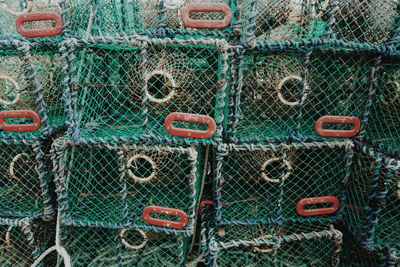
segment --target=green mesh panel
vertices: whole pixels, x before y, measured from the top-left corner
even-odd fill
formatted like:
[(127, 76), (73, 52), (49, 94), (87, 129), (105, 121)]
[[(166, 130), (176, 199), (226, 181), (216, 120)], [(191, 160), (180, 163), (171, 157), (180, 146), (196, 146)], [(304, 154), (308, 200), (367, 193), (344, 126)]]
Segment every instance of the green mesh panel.
[[(185, 261), (188, 247), (189, 238), (179, 235), (167, 234), (163, 232), (145, 231), (137, 229), (117, 229), (95, 228), (63, 226), (61, 236), (62, 240), (62, 244), (66, 249), (71, 258), (71, 262), (73, 266), (171, 266), (182, 266)], [(64, 266), (62, 263), (55, 266)]]
[[(98, 222), (113, 225), (120, 223), (128, 223), (136, 225), (150, 225), (143, 219), (142, 212), (144, 208), (151, 205), (182, 210), (189, 219), (189, 225), (194, 223), (194, 213), (196, 209), (196, 203), (199, 198), (202, 168), (202, 155), (192, 148), (175, 148), (163, 146), (137, 146), (115, 147), (89, 146), (85, 145), (79, 146), (62, 145), (58, 149), (62, 150), (63, 154), (56, 163), (59, 167), (58, 181), (60, 193), (59, 197), (63, 199), (61, 205), (65, 206), (65, 218), (84, 223)], [(153, 213), (152, 217), (168, 220), (179, 221), (178, 217)]]
[[(119, 46), (111, 45), (83, 46), (74, 52), (75, 59), (70, 64), (71, 88), (76, 96), (76, 103), (74, 117), (76, 130), (84, 137), (109, 139), (115, 137), (127, 139), (141, 137), (145, 134), (150, 134), (166, 138), (175, 136), (168, 133), (164, 127), (164, 123), (166, 116), (173, 112), (193, 113), (203, 115), (209, 115), (217, 121), (221, 119), (222, 114), (216, 109), (223, 105), (224, 100), (220, 99), (226, 87), (221, 80), (222, 56), (213, 46), (190, 45), (186, 46), (170, 45), (152, 45), (142, 57), (143, 50), (129, 44), (120, 44)], [(177, 127), (195, 129), (205, 129), (205, 125), (197, 123), (173, 123)]]
[(0, 219), (0, 266), (30, 266), (33, 262), (53, 241), (54, 232), (52, 226), (52, 224), (43, 222), (39, 220), (32, 221), (26, 220), (18, 220)]
[[(217, 153), (220, 157), (216, 167), (216, 190), (217, 206), (222, 207), (217, 209), (217, 220), (228, 221), (239, 223), (245, 221), (251, 223), (264, 222), (270, 219), (279, 219), (282, 215), (283, 219), (310, 220), (322, 220), (329, 221), (334, 214), (302, 217), (296, 211), (296, 204), (300, 199), (325, 196), (335, 196), (340, 199), (342, 198), (342, 182), (346, 180), (347, 164), (347, 155), (351, 143), (336, 143), (330, 146), (309, 144), (305, 143), (297, 145), (286, 145), (273, 147), (265, 147), (257, 145), (246, 146), (242, 145), (231, 145), (226, 148), (221, 147)], [(305, 209), (324, 208), (332, 204), (319, 204), (314, 206), (305, 206)]]
[[(243, 59), (243, 74), (239, 72), (238, 76), (243, 75), (243, 84), (237, 84), (235, 90), (240, 92), (240, 104), (237, 125), (231, 124), (238, 140), (253, 140), (270, 139), (286, 137), (291, 129), (295, 128), (295, 122), (297, 105), (290, 106), (283, 103), (282, 100), (286, 99), (292, 102), (296, 102), (302, 89), (300, 82), (291, 82), (288, 88), (282, 87), (282, 91), (277, 90), (281, 82), (285, 77), (292, 76), (301, 77), (304, 70), (304, 60), (300, 55), (293, 53), (264, 53), (259, 51), (255, 51), (245, 55)], [(235, 99), (235, 106), (238, 105), (239, 99)], [(281, 97), (278, 97), (279, 93)]]
[(367, 132), (367, 137), (376, 143), (382, 145), (383, 147), (395, 150), (399, 150), (400, 144), (400, 140), (399, 138), (400, 132), (400, 66), (398, 63), (398, 57), (392, 57), (390, 58), (385, 58), (382, 63), (382, 68), (383, 70), (378, 77), (378, 84), (377, 91), (371, 110), (371, 115), (366, 128)]
[(32, 61), (34, 62), (37, 73), (37, 79), (41, 86), (44, 99), (45, 111), (48, 118), (47, 124), (53, 129), (57, 129), (64, 126), (66, 119), (66, 117), (63, 105), (62, 98), (64, 88), (62, 87), (61, 66), (62, 68), (60, 57), (56, 48), (52, 48), (42, 49), (44, 48), (39, 46), (32, 49)]
[(47, 210), (51, 204), (49, 202), (48, 183), (51, 178), (47, 173), (50, 160), (43, 152), (44, 147), (34, 143), (23, 142), (14, 144), (0, 143), (0, 182), (1, 186), (0, 197), (0, 216), (16, 217), (37, 216), (46, 213), (51, 212), (51, 210)]
[[(389, 0), (372, 1), (364, 0), (346, 1), (348, 0), (338, 0), (338, 10), (336, 11), (334, 16), (335, 22), (332, 27), (334, 38), (363, 43), (380, 44), (384, 43), (392, 37), (392, 33), (395, 28), (399, 26), (397, 19), (399, 15), (398, 2)], [(333, 1), (329, 1), (331, 5), (333, 5)]]
[[(26, 14), (32, 12), (52, 12), (60, 14), (61, 10), (57, 0), (2, 0), (0, 3), (0, 34), (16, 37), (21, 37), (17, 30), (15, 26), (15, 20), (18, 14)], [(24, 29), (45, 29), (54, 27), (54, 21), (36, 21), (34, 22), (28, 22), (24, 24)]]
[[(305, 93), (304, 97), (304, 103), (301, 109), (302, 115), (300, 121), (300, 133), (314, 138), (318, 137), (314, 129), (315, 122), (321, 117), (329, 115), (338, 116), (354, 116), (362, 120), (368, 100), (372, 63), (372, 55), (364, 54), (360, 54), (350, 55), (346, 54), (320, 53), (318, 52), (311, 55), (310, 64), (308, 68), (308, 75), (307, 84), (309, 87), (309, 93)], [(324, 126), (325, 129), (348, 130), (354, 126), (347, 124), (329, 124)]]
[[(399, 238), (398, 234), (400, 229), (397, 223), (400, 219), (399, 215), (400, 199), (399, 183), (400, 179), (399, 171), (388, 167), (382, 162), (380, 158), (359, 152), (355, 154), (355, 163), (353, 166), (353, 175), (348, 186), (347, 199), (347, 204), (345, 212), (346, 223), (359, 240), (366, 242), (368, 241), (371, 246), (383, 245), (399, 245)], [(364, 233), (370, 229), (375, 229), (374, 233), (371, 235)], [(377, 213), (375, 224), (370, 221), (376, 217), (370, 213), (372, 212)], [(376, 199), (378, 195), (381, 199)], [(375, 211), (380, 210), (380, 212)]]
[(105, 35), (108, 36), (118, 36), (124, 34), (142, 33), (151, 30), (155, 30), (157, 26), (158, 10), (159, 5), (157, 0), (134, 0), (130, 1), (122, 0), (67, 0), (64, 6), (66, 13), (66, 27), (71, 35), (87, 38), (93, 36)]
[[(250, 33), (258, 42), (267, 41), (278, 41), (294, 39), (318, 37), (322, 37), (326, 32), (328, 20), (327, 13), (327, 7), (330, 1), (325, 1), (319, 0), (315, 1), (269, 0), (271, 1), (257, 0), (245, 0), (240, 2), (239, 8), (240, 8), (243, 21), (244, 32), (247, 37)], [(250, 9), (254, 4), (254, 10)]]
[(212, 260), (211, 266), (269, 266), (273, 264), (280, 266), (332, 266), (337, 263), (342, 240), (341, 239), (341, 234), (338, 230), (318, 225), (300, 224), (294, 225), (290, 224), (286, 224), (282, 226), (228, 226), (215, 229), (209, 245), (211, 250)]
[[(314, 138), (319, 138), (314, 129), (314, 125), (319, 118), (326, 115), (337, 116), (355, 116), (362, 120), (368, 99), (369, 85), (371, 69), (371, 56), (341, 54), (328, 52), (314, 51), (307, 63), (304, 55), (298, 52), (265, 52), (255, 49), (245, 54), (243, 60), (235, 63), (239, 64), (239, 68), (232, 96), (234, 104), (230, 111), (236, 114), (231, 121), (230, 135), (237, 141), (250, 142), (265, 140), (281, 140), (297, 133)], [(325, 129), (348, 130), (352, 128), (349, 124), (324, 125)]]
[(388, 254), (386, 250), (379, 250), (369, 251), (364, 248), (348, 233), (344, 231), (343, 236), (343, 249), (341, 250), (340, 261), (340, 266), (347, 267), (365, 267), (386, 266), (388, 265), (383, 265), (386, 263)]

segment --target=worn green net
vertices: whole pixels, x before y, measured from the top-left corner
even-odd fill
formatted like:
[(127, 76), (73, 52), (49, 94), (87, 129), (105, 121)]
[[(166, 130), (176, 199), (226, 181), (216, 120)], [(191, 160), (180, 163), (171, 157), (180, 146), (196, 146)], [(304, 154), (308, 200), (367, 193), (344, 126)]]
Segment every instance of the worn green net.
[[(64, 226), (61, 230), (62, 243), (71, 258), (71, 262), (73, 266), (171, 266), (182, 266), (186, 259), (190, 243), (190, 238), (182, 235), (168, 234), (164, 232), (150, 231), (146, 231), (138, 229), (121, 229), (78, 227), (68, 226)], [(61, 258), (59, 258), (56, 266), (64, 266)]]
[[(340, 212), (334, 211), (324, 215), (304, 216), (299, 214), (297, 207), (300, 200), (317, 197), (328, 196), (336, 197), (340, 203), (343, 199), (343, 187), (348, 178), (352, 152), (352, 144), (347, 142), (323, 144), (304, 143), (289, 145), (232, 145), (220, 146), (216, 154), (217, 160), (215, 168), (215, 181), (216, 217), (217, 223), (225, 224), (229, 222), (235, 224), (245, 223), (249, 224), (279, 222), (283, 220), (310, 221), (332, 221)], [(315, 205), (305, 206), (304, 209), (326, 208), (333, 204), (316, 201)]]
[[(318, 119), (324, 116), (354, 116), (361, 119), (365, 112), (365, 107), (369, 99), (370, 81), (370, 75), (372, 64), (372, 55), (348, 53), (338, 53), (313, 49), (308, 51), (284, 50), (267, 52), (260, 48), (255, 50), (243, 51), (238, 64), (237, 78), (234, 83), (231, 96), (234, 103), (230, 111), (236, 115), (230, 122), (230, 127), (228, 131), (231, 140), (237, 142), (247, 142), (280, 141), (286, 140), (293, 136), (303, 136), (314, 139), (321, 139), (315, 131), (314, 126)], [(350, 125), (326, 125), (324, 128), (348, 130)]]
[(400, 143), (399, 135), (400, 123), (400, 67), (397, 56), (383, 58), (381, 65), (381, 69), (378, 76), (376, 87), (376, 95), (371, 110), (371, 114), (366, 127), (366, 135), (372, 142), (380, 147), (394, 151), (398, 150)]
[(50, 182), (52, 178), (49, 172), (51, 161), (48, 153), (50, 148), (45, 144), (38, 142), (34, 142), (22, 141), (18, 143), (4, 141), (0, 143), (0, 158), (1, 162), (0, 167), (0, 182), (1, 186), (0, 197), (0, 215), (8, 217), (36, 217), (42, 215), (48, 216), (52, 214), (52, 204), (50, 193)]
[(394, 246), (398, 246), (399, 240), (398, 232), (400, 228), (398, 224), (399, 218), (400, 181), (399, 170), (400, 166), (398, 162), (389, 160), (387, 157), (372, 152), (365, 147), (360, 147), (355, 155), (355, 163), (353, 166), (353, 176), (349, 184), (348, 197), (345, 213), (346, 222), (350, 230), (363, 245), (372, 248), (378, 248)]
[(342, 234), (331, 225), (325, 226), (310, 224), (285, 224), (281, 226), (266, 225), (250, 226), (229, 226), (210, 229), (208, 233), (210, 236), (208, 256), (208, 263), (212, 266), (270, 266), (274, 265), (279, 266), (333, 266), (338, 262), (342, 238)]
[(60, 206), (64, 207), (64, 218), (77, 224), (112, 225), (138, 225), (151, 227), (153, 225), (142, 215), (146, 207), (155, 206), (165, 209), (179, 209), (184, 215), (180, 218), (167, 213), (162, 213), (152, 216), (165, 220), (182, 221), (181, 227), (192, 231), (196, 216), (196, 212), (203, 176), (203, 160), (201, 150), (190, 147), (186, 148), (152, 145), (124, 145), (120, 146), (100, 145), (72, 145), (68, 142), (59, 141), (56, 145), (58, 156), (55, 163), (58, 168), (56, 180), (59, 192)]
[[(73, 97), (67, 101), (74, 113), (69, 115), (73, 123), (74, 134), (84, 138), (99, 139), (108, 139), (117, 138), (121, 140), (151, 138), (170, 140), (177, 137), (170, 134), (166, 129), (164, 123), (168, 115), (174, 112), (188, 113), (208, 116), (218, 122), (217, 132), (215, 136), (221, 135), (225, 96), (227, 85), (225, 78), (227, 69), (225, 55), (220, 52), (214, 41), (192, 45), (173, 41), (172, 45), (165, 41), (143, 42), (133, 41), (129, 43), (88, 45), (82, 44), (72, 47), (73, 57), (70, 57), (68, 72), (69, 81), (68, 85)], [(202, 123), (178, 122), (173, 123), (175, 127), (195, 129), (207, 129)]]

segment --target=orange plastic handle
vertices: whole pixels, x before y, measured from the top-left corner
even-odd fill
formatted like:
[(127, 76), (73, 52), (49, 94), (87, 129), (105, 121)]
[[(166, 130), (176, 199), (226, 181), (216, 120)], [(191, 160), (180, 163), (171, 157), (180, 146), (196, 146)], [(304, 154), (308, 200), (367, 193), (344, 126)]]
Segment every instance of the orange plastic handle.
[[(33, 13), (22, 14), (18, 16), (15, 21), (15, 25), (19, 33), (24, 37), (30, 38), (41, 37), (48, 37), (55, 36), (59, 35), (62, 31), (63, 25), (61, 17), (57, 13), (51, 12), (31, 12)], [(52, 28), (36, 29), (28, 29), (30, 30), (24, 28), (24, 23), (28, 22), (39, 21), (47, 21), (49, 20), (55, 21), (56, 25)]]
[[(296, 207), (296, 211), (299, 215), (304, 216), (308, 216), (323, 215), (335, 213), (339, 208), (340, 204), (340, 200), (337, 197), (333, 196), (325, 196), (321, 197), (317, 197), (301, 199), (297, 204)], [(327, 208), (308, 209), (304, 209), (305, 204), (306, 205), (310, 205), (321, 204), (324, 203), (332, 203), (332, 206)]]
[[(213, 136), (216, 130), (216, 124), (213, 118), (205, 115), (192, 114), (188, 113), (182, 113), (176, 112), (170, 114), (166, 117), (164, 125), (166, 130), (171, 134), (177, 136), (197, 138), (201, 139), (205, 139)], [(196, 130), (180, 128), (175, 127), (171, 124), (175, 121), (183, 121), (190, 122), (207, 124), (208, 128), (206, 131), (200, 130)]]
[[(181, 210), (166, 207), (154, 206), (148, 206), (143, 209), (142, 215), (147, 223), (150, 224), (158, 226), (177, 229), (181, 229), (185, 227), (186, 226), (188, 222), (188, 218), (185, 212)], [(178, 221), (173, 221), (160, 219), (151, 217), (151, 213), (156, 213), (174, 216), (178, 217), (182, 220)]]
[[(360, 131), (361, 127), (361, 122), (357, 117), (345, 116), (324, 116), (320, 118), (319, 118), (314, 126), (315, 130), (319, 136), (326, 137), (349, 138), (354, 136)], [(327, 123), (349, 124), (353, 124), (353, 129), (349, 130), (335, 130), (323, 129), (323, 125)]]
[[(229, 26), (232, 20), (232, 12), (229, 6), (223, 3), (188, 3), (181, 11), (181, 16), (183, 21), (186, 26), (191, 28), (206, 29), (218, 29), (225, 28)], [(224, 13), (224, 20), (195, 20), (190, 18), (190, 14), (193, 12), (220, 12)]]
[[(31, 110), (13, 110), (11, 111), (4, 111), (0, 112), (0, 128), (1, 128), (5, 131), (17, 132), (34, 131), (40, 129), (41, 125), (41, 120), (37, 113)], [(34, 122), (31, 124), (6, 124), (5, 119), (7, 118), (32, 118)]]

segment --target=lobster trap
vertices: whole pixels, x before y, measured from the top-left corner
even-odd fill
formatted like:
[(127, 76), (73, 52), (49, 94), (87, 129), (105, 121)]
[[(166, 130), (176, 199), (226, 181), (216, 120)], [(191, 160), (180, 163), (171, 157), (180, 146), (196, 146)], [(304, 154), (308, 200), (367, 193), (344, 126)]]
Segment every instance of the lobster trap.
[(345, 222), (351, 232), (360, 243), (366, 248), (370, 250), (377, 250), (389, 247), (399, 249), (400, 245), (399, 239), (399, 235), (400, 228), (398, 222), (400, 219), (399, 211), (400, 207), (400, 162), (374, 151), (368, 147), (363, 145), (357, 145), (357, 149), (355, 154), (353, 168), (353, 174), (349, 182), (347, 196), (347, 203), (344, 212)]
[(330, 37), (350, 42), (366, 43), (369, 44), (378, 45), (390, 42), (393, 39), (399, 35), (397, 31), (400, 25), (398, 20), (399, 16), (399, 5), (398, 1), (387, 0), (377, 1), (360, 0), (352, 1), (341, 0), (337, 1), (332, 1), (328, 0), (329, 5), (328, 9), (333, 12), (333, 22), (330, 29), (331, 33)]
[(116, 139), (126, 141), (139, 139), (187, 143), (209, 143), (221, 137), (224, 122), (225, 102), (227, 87), (226, 73), (227, 69), (225, 45), (212, 40), (202, 41), (155, 40), (143, 42), (131, 39), (129, 44), (123, 42), (116, 45), (117, 39), (113, 39), (110, 44), (97, 44), (87, 45), (81, 43), (74, 45), (67, 41), (66, 57), (70, 59), (68, 63), (69, 67), (66, 76), (67, 86), (71, 92), (72, 98), (67, 100), (67, 108), (69, 115), (70, 130), (73, 134), (75, 142), (79, 143), (83, 139)]
[(285, 221), (330, 223), (340, 218), (345, 199), (344, 192), (345, 184), (350, 174), (353, 147), (351, 142), (327, 142), (325, 143), (301, 143), (274, 145), (249, 144), (241, 145), (227, 144), (221, 145), (216, 149), (214, 157), (215, 162), (214, 181), (214, 198), (215, 220), (218, 225), (265, 224)]
[(246, 0), (241, 2), (241, 16), (243, 19), (243, 35), (247, 42), (254, 43), (254, 41), (261, 42), (267, 41), (272, 42), (306, 38), (325, 37), (330, 23), (330, 18), (328, 10), (330, 0), (324, 1), (318, 0), (314, 1), (304, 0)]
[(166, 34), (171, 37), (188, 35), (189, 36), (199, 38), (207, 36), (224, 37), (232, 32), (234, 5), (233, 0), (206, 1), (194, 0), (167, 0), (163, 1), (157, 0), (135, 0), (131, 1), (111, 0), (91, 1), (77, 0), (67, 0), (63, 5), (66, 23), (65, 27), (69, 35), (84, 38), (99, 36), (118, 36), (138, 34), (153, 36), (166, 36)]
[(50, 245), (53, 241), (51, 237), (52, 235), (52, 225), (48, 223), (44, 223), (38, 220), (27, 219), (27, 218), (15, 220), (16, 219), (4, 219), (0, 219), (0, 266), (30, 266), (36, 258), (38, 258), (45, 248)]
[(207, 262), (207, 266), (268, 266), (272, 265), (277, 266), (337, 266), (339, 262), (340, 251), (342, 243), (342, 233), (334, 228), (332, 225), (325, 226), (312, 224), (284, 224), (281, 226), (267, 225), (239, 226), (228, 226), (216, 228), (212, 228), (207, 231), (209, 240), (206, 254), (208, 255)]
[(0, 217), (28, 217), (32, 218), (41, 216), (45, 219), (49, 219), (53, 214), (54, 209), (50, 191), (50, 182), (53, 177), (50, 172), (51, 162), (48, 152), (51, 149), (43, 142), (23, 140), (19, 142), (0, 141), (0, 182), (1, 186), (0, 199)]
[[(134, 228), (99, 228), (83, 227), (61, 226), (61, 244), (66, 250), (71, 260), (72, 266), (174, 266), (184, 266), (187, 254), (190, 244), (190, 237), (182, 235), (168, 234), (163, 231), (147, 231)], [(64, 266), (63, 261), (59, 258), (55, 266)]]
[(54, 144), (55, 152), (54, 165), (56, 169), (56, 179), (59, 207), (62, 211), (63, 222), (80, 225), (110, 227), (121, 225), (140, 228), (146, 230), (162, 229), (166, 232), (190, 232), (194, 231), (195, 213), (201, 189), (204, 160), (201, 150), (194, 147), (175, 147), (140, 144), (124, 145), (95, 144), (79, 145), (72, 145), (69, 141), (60, 139)]
[[(45, 55), (38, 53), (34, 53), (39, 45), (31, 46), (27, 43), (14, 40), (12, 41), (4, 40), (0, 42), (0, 137), (2, 139), (35, 139), (48, 137), (55, 133), (64, 123), (65, 119), (64, 112), (61, 108), (62, 101), (59, 97), (62, 89), (60, 86), (55, 86), (57, 82), (59, 62), (57, 58), (53, 57), (51, 64), (47, 61)], [(51, 68), (52, 72), (48, 72), (44, 68)], [(50, 99), (49, 95), (58, 95)]]
[(383, 58), (381, 65), (379, 75), (377, 75), (376, 94), (374, 101), (371, 107), (371, 114), (368, 122), (366, 126), (366, 135), (368, 142), (384, 151), (394, 155), (400, 155), (400, 137), (399, 139), (400, 131), (400, 64), (398, 64), (398, 57), (396, 56)]
[(29, 38), (48, 37), (56, 36), (62, 33), (63, 23), (60, 15), (61, 10), (57, 0), (2, 0), (0, 3), (0, 35), (3, 35), (7, 37), (14, 37), (21, 38), (25, 37)]
[(280, 142), (294, 138), (299, 138), (313, 140), (327, 140), (327, 138), (348, 138), (357, 134), (361, 127), (361, 121), (366, 115), (366, 107), (368, 103), (369, 97), (373, 55), (366, 53), (349, 53), (345, 50), (332, 52), (324, 49), (297, 49), (287, 48), (278, 50), (265, 48), (261, 46), (255, 49), (239, 51), (237, 61), (233, 60), (233, 70), (235, 78), (232, 83), (230, 113), (229, 126), (227, 132), (229, 140), (235, 142)]
[(340, 258), (340, 266), (368, 267), (383, 266), (389, 266), (394, 267), (399, 263), (399, 251), (395, 249), (388, 249), (386, 248), (381, 250), (369, 251), (362, 247), (351, 235), (347, 230), (343, 229), (343, 245)]

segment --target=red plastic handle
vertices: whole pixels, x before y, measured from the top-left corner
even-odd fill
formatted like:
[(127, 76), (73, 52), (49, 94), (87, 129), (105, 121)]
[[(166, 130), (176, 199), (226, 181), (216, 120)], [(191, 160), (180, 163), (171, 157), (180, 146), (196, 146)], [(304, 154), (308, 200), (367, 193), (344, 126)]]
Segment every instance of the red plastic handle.
[[(15, 21), (15, 25), (19, 33), (24, 37), (32, 38), (37, 37), (46, 37), (55, 36), (59, 35), (62, 31), (63, 24), (61, 17), (57, 13), (51, 12), (31, 12), (33, 13), (22, 14), (17, 17)], [(34, 29), (29, 30), (24, 28), (24, 23), (28, 22), (39, 21), (47, 21), (50, 20), (55, 21), (56, 24), (54, 28)]]
[[(223, 3), (188, 3), (181, 11), (181, 16), (183, 21), (186, 26), (191, 28), (206, 29), (216, 29), (225, 28), (229, 26), (232, 20), (232, 12), (229, 6)], [(189, 17), (192, 12), (220, 12), (224, 13), (224, 20), (194, 20)]]
[[(0, 128), (1, 128), (6, 131), (16, 132), (35, 131), (41, 128), (41, 120), (37, 113), (31, 110), (13, 110), (11, 111), (4, 111), (0, 112)], [(31, 124), (6, 124), (5, 119), (7, 118), (32, 118), (34, 122)]]
[[(325, 196), (321, 197), (317, 197), (301, 199), (297, 204), (296, 207), (296, 211), (299, 215), (304, 216), (324, 215), (329, 214), (335, 213), (339, 208), (340, 204), (340, 202), (338, 198), (334, 196)], [(308, 209), (304, 209), (305, 204), (306, 205), (310, 205), (321, 204), (324, 203), (332, 203), (332, 206), (327, 208)]]
[[(324, 116), (320, 118), (316, 122), (315, 126), (315, 130), (319, 136), (328, 137), (332, 137), (347, 138), (355, 136), (360, 130), (361, 128), (361, 122), (357, 117), (345, 116)], [(335, 130), (323, 129), (323, 125), (327, 123), (349, 124), (353, 124), (353, 129), (349, 130)]]
[(203, 211), (203, 206), (208, 205), (212, 205), (215, 203), (211, 200), (205, 200), (200, 202), (198, 212), (200, 216), (202, 215)]
[[(209, 117), (210, 116), (203, 115), (184, 113), (175, 112), (168, 115), (165, 120), (165, 128), (170, 134), (178, 136), (205, 139), (213, 136), (216, 130), (216, 124), (213, 118)], [(200, 130), (196, 130), (180, 128), (176, 128), (171, 124), (175, 121), (183, 121), (190, 122), (207, 124), (208, 128), (206, 131)]]
[[(188, 218), (185, 212), (181, 210), (177, 209), (170, 208), (157, 206), (148, 206), (143, 209), (143, 213), (142, 214), (146, 222), (153, 225), (171, 228), (177, 229), (181, 229), (186, 226), (188, 222)], [(182, 220), (178, 221), (173, 221), (160, 219), (151, 217), (151, 213), (156, 213), (174, 216), (178, 217)]]

